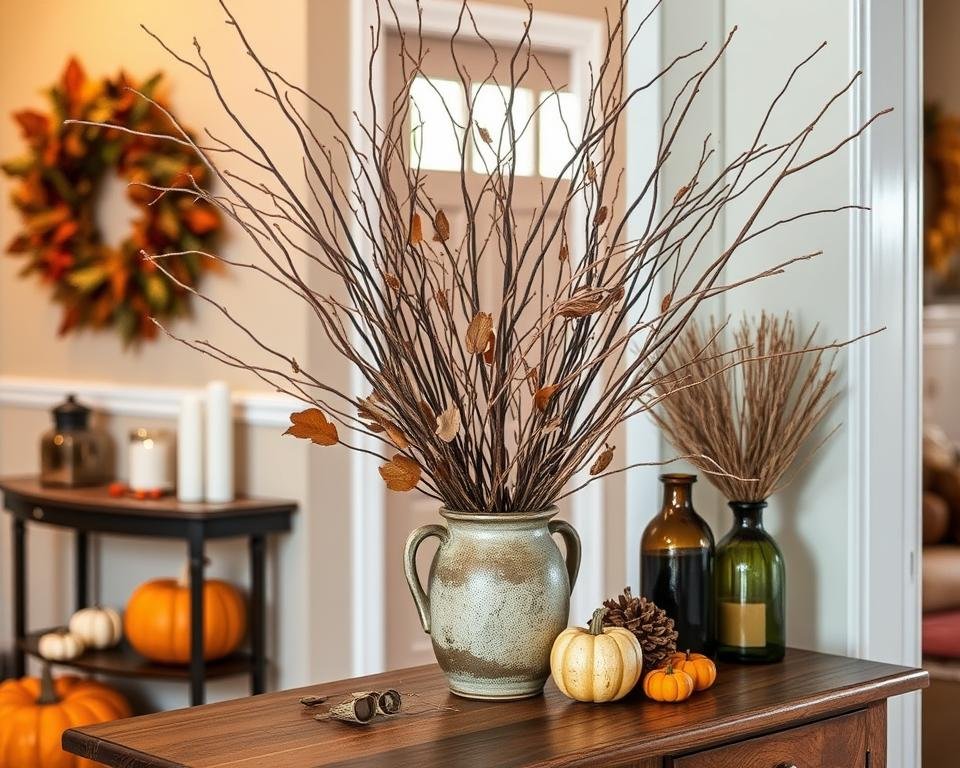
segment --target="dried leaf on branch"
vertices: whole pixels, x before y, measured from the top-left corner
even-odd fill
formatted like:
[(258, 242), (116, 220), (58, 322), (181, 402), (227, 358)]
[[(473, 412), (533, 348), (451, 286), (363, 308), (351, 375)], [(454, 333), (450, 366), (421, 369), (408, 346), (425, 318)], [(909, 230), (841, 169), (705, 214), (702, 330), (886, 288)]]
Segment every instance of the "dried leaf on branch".
[(414, 460), (401, 454), (395, 454), (388, 463), (379, 467), (379, 472), (388, 489), (399, 492), (406, 492), (414, 489), (421, 480), (421, 466)]
[(612, 461), (614, 455), (615, 447), (607, 445), (601, 453), (597, 457), (594, 462), (590, 467), (589, 474), (593, 476), (599, 475), (607, 469)]
[(290, 418), (292, 424), (283, 434), (310, 440), (315, 444), (323, 446), (329, 446), (337, 444), (339, 440), (338, 432), (335, 424), (331, 423), (319, 409), (311, 408), (301, 412), (291, 413)]
[(487, 350), (491, 343), (492, 327), (492, 317), (489, 313), (483, 312), (478, 312), (471, 321), (466, 331), (465, 340), (466, 351), (470, 354), (484, 354)]
[(536, 409), (542, 412), (546, 410), (552, 397), (558, 389), (558, 385), (547, 385), (537, 390), (534, 396), (534, 402)]
[(443, 210), (438, 210), (434, 219), (434, 229), (435, 231), (433, 241), (444, 242), (450, 238), (450, 229), (448, 220)]
[(414, 213), (412, 217), (408, 241), (412, 245), (417, 245), (423, 242), (422, 221), (420, 216), (418, 213)]
[(460, 430), (461, 424), (461, 419), (460, 412), (457, 406), (451, 405), (436, 418), (436, 427), (435, 434), (442, 440), (448, 443), (453, 441)]

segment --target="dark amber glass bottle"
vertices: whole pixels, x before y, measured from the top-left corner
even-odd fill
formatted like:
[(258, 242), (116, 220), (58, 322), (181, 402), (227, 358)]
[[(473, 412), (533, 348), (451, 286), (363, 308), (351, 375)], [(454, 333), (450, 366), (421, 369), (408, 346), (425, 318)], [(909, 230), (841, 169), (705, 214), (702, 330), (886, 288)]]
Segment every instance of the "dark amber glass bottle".
[(714, 538), (707, 523), (696, 514), (692, 502), (692, 486), (697, 476), (686, 474), (664, 474), (660, 479), (664, 486), (663, 506), (660, 512), (646, 527), (641, 542), (640, 565), (640, 594), (657, 604), (673, 619), (678, 633), (678, 649), (714, 655), (715, 645)]

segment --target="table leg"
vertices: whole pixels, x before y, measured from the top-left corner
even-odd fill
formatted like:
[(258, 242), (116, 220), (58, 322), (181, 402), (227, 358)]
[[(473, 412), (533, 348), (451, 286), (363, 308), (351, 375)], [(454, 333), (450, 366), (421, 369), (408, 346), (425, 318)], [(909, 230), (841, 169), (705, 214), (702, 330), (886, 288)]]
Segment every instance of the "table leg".
[(253, 535), (250, 539), (251, 593), (250, 615), (251, 619), (250, 629), (252, 661), (251, 682), (251, 692), (254, 696), (265, 692), (266, 655), (265, 642), (266, 613), (265, 596), (265, 539), (263, 535)]
[(204, 703), (205, 695), (204, 629), (204, 532), (202, 526), (192, 526), (189, 537), (190, 602), (191, 606), (191, 639), (190, 672), (191, 706), (196, 706)]
[(76, 581), (76, 605), (74, 609), (78, 611), (89, 606), (88, 595), (89, 578), (88, 571), (89, 558), (88, 551), (88, 534), (84, 531), (77, 530), (75, 535)]
[(14, 651), (14, 677), (22, 677), (25, 673), (25, 654), (21, 644), (26, 634), (26, 528), (25, 521), (15, 517), (13, 521), (13, 579), (14, 601), (14, 632), (16, 645)]

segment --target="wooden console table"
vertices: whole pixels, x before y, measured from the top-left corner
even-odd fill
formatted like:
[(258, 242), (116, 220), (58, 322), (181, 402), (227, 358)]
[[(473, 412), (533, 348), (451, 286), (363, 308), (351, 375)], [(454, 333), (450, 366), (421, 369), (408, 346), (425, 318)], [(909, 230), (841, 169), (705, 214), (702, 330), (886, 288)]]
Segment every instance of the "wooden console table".
[[(549, 681), (544, 697), (503, 703), (469, 701), (450, 695), (438, 667), (428, 666), (66, 731), (62, 743), (69, 752), (119, 768), (323, 768), (562, 768), (885, 768), (886, 699), (927, 686), (925, 671), (790, 649), (783, 663), (766, 666), (721, 665), (716, 687), (680, 705), (654, 703), (635, 694), (616, 704), (588, 705), (567, 701)], [(399, 689), (410, 712), (366, 726), (314, 721), (314, 712), (297, 704), (304, 694), (327, 695), (335, 703), (354, 691)], [(437, 705), (456, 709), (441, 712)]]
[[(106, 487), (68, 489), (43, 487), (35, 477), (0, 479), (4, 507), (13, 515), (13, 563), (15, 654), (15, 675), (24, 675), (26, 653), (37, 656), (37, 642), (44, 631), (27, 633), (26, 534), (28, 522), (70, 528), (76, 530), (76, 609), (88, 606), (88, 534), (94, 532), (137, 536), (179, 538), (188, 542), (191, 598), (191, 660), (188, 667), (154, 664), (138, 656), (125, 643), (117, 649), (89, 652), (72, 661), (56, 663), (90, 672), (116, 676), (189, 680), (192, 705), (204, 703), (205, 679), (250, 673), (252, 694), (265, 691), (266, 650), (265, 645), (265, 538), (268, 533), (288, 531), (296, 502), (285, 500), (242, 498), (223, 504), (184, 504), (169, 496), (154, 501), (111, 497)], [(251, 578), (250, 603), (250, 653), (240, 653), (206, 664), (202, 654), (204, 620), (202, 592), (205, 540), (232, 537), (249, 538)]]

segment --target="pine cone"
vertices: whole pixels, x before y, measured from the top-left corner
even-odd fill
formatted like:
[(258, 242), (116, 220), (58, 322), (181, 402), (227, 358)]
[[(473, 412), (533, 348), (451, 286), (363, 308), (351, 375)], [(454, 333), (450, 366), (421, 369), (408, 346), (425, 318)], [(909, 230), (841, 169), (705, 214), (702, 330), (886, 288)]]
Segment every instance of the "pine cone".
[(659, 667), (671, 653), (675, 653), (678, 633), (674, 628), (674, 620), (667, 617), (666, 612), (647, 599), (633, 596), (630, 587), (625, 587), (623, 593), (615, 599), (605, 600), (603, 605), (608, 609), (603, 621), (604, 626), (621, 627), (628, 629), (639, 639), (642, 651), (644, 669), (649, 670)]

